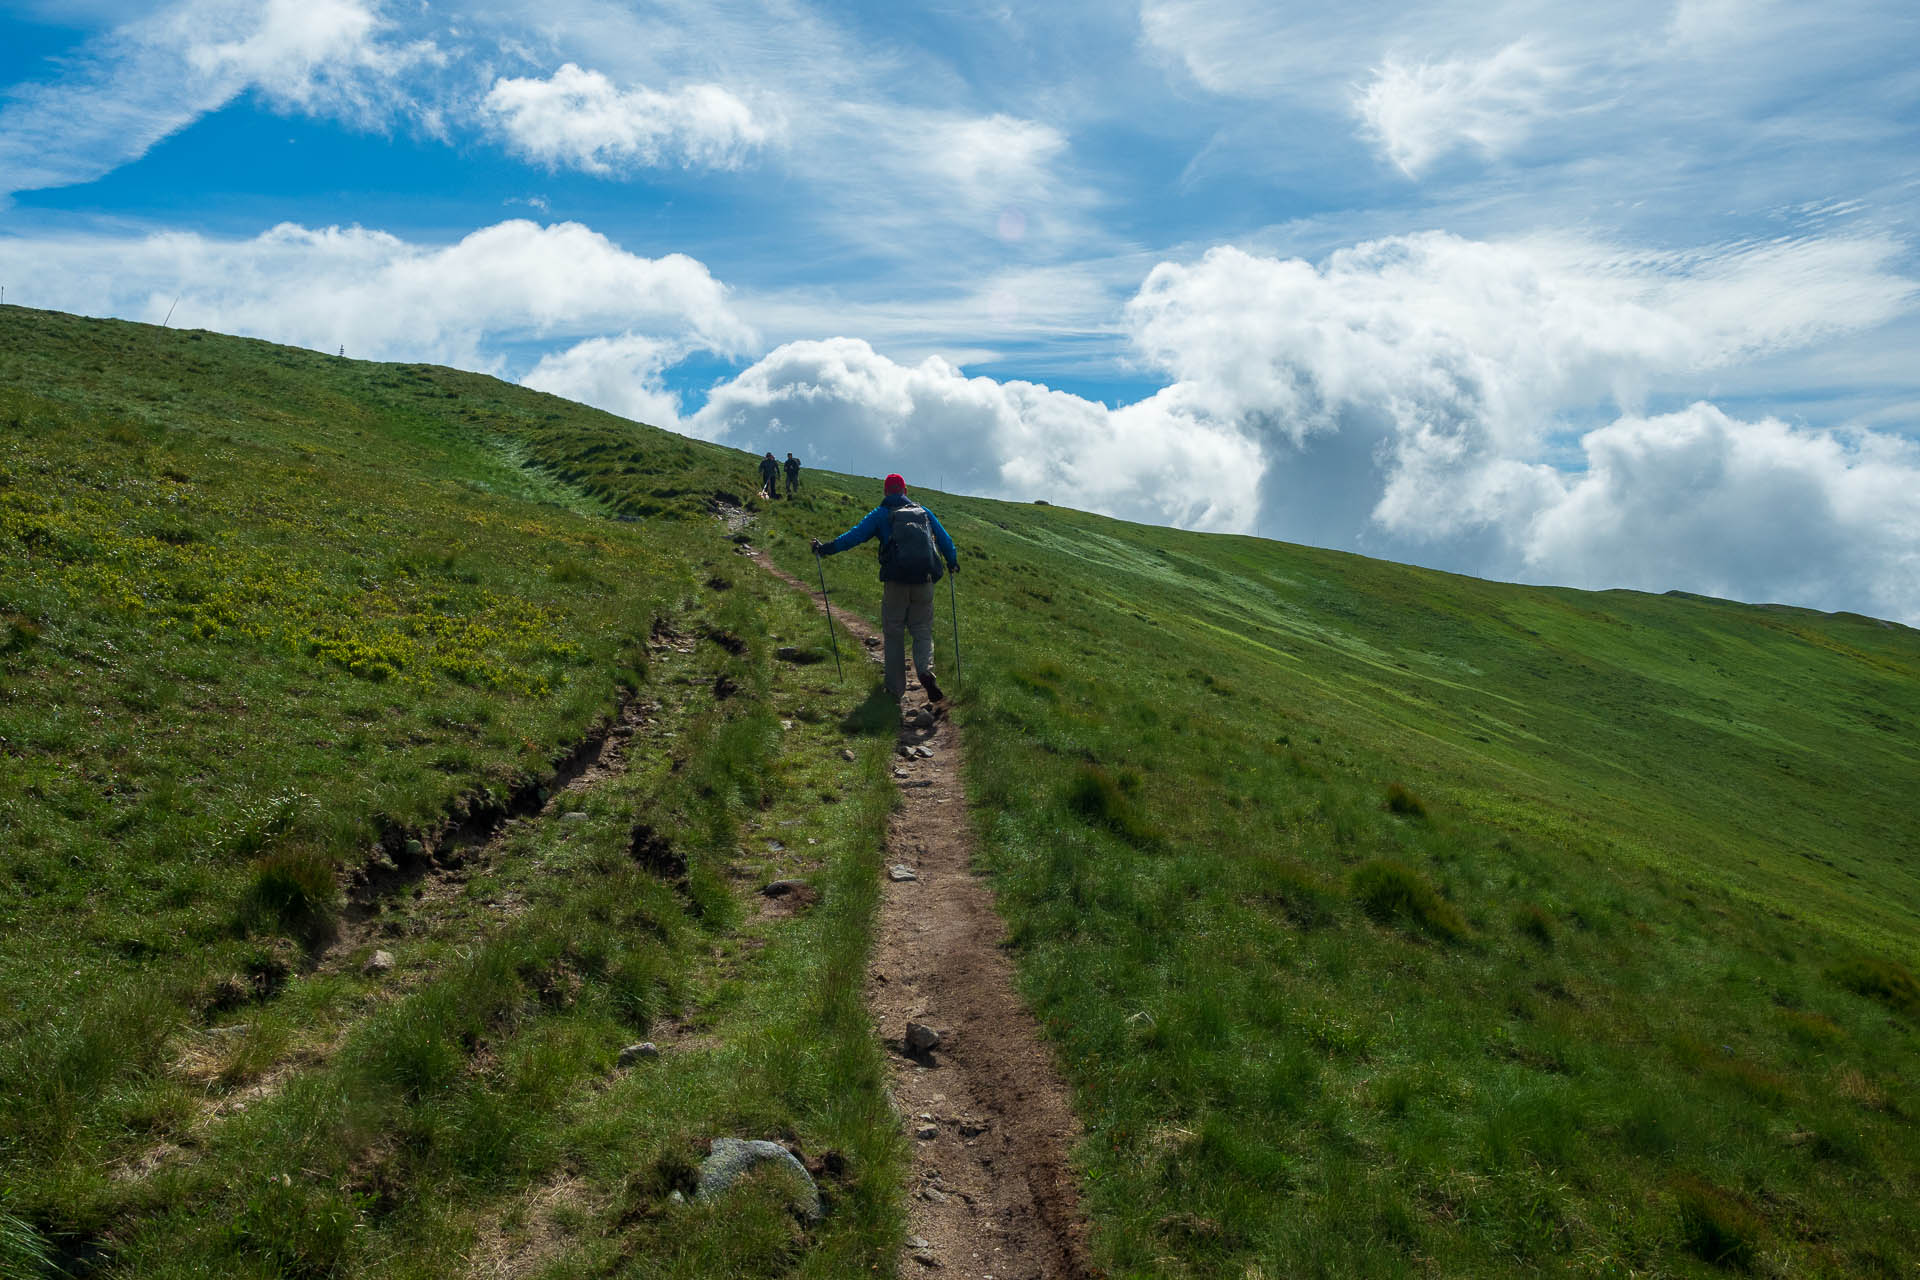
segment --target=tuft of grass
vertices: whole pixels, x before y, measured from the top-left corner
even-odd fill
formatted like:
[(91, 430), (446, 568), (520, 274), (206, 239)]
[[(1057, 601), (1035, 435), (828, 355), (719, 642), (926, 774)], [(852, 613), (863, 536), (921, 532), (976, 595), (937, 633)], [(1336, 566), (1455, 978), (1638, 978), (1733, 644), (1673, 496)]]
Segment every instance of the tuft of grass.
[(31, 619), (17, 615), (6, 615), (0, 622), (0, 654), (24, 651), (38, 641), (43, 633), (43, 626)]
[(1428, 816), (1428, 809), (1424, 801), (1418, 795), (1401, 783), (1395, 782), (1389, 784), (1386, 790), (1384, 805), (1387, 811), (1401, 816), (1425, 820)]
[(1514, 908), (1509, 919), (1516, 933), (1529, 938), (1544, 947), (1553, 947), (1555, 940), (1555, 931), (1552, 919), (1539, 905), (1523, 904)]
[(1856, 994), (1876, 1000), (1890, 1008), (1909, 1017), (1920, 1018), (1920, 981), (1902, 964), (1876, 956), (1861, 954), (1827, 969), (1827, 977), (1838, 985)]
[(0, 1203), (0, 1275), (26, 1277), (55, 1274), (54, 1254), (44, 1236), (30, 1223), (10, 1212)]
[(1136, 847), (1151, 847), (1161, 838), (1145, 816), (1133, 794), (1140, 789), (1138, 773), (1117, 777), (1098, 765), (1085, 765), (1076, 771), (1068, 785), (1065, 801), (1068, 808), (1089, 824), (1105, 829)]
[(277, 1274), (302, 1280), (321, 1280), (338, 1275), (351, 1257), (354, 1233), (361, 1217), (352, 1202), (338, 1191), (310, 1184), (303, 1173), (299, 1179), (281, 1172), (253, 1191), (228, 1229), (230, 1246), (236, 1255), (259, 1260)]
[(1264, 860), (1256, 864), (1254, 893), (1258, 897), (1279, 907), (1288, 920), (1302, 929), (1318, 929), (1333, 922), (1337, 895), (1323, 880), (1302, 864), (1295, 862), (1269, 862)]
[(332, 858), (317, 846), (299, 845), (269, 854), (255, 862), (251, 883), (242, 901), (241, 920), (248, 933), (283, 933), (311, 946), (330, 934), (337, 916), (340, 894)]
[(1378, 858), (1355, 868), (1348, 878), (1354, 898), (1368, 915), (1378, 923), (1408, 925), (1447, 941), (1460, 941), (1468, 935), (1467, 922), (1455, 906), (1440, 897), (1418, 873), (1400, 862)]
[(1833, 1019), (1823, 1014), (1801, 1010), (1786, 1009), (1781, 1011), (1781, 1018), (1790, 1037), (1803, 1044), (1813, 1047), (1823, 1047), (1840, 1041), (1843, 1037), (1842, 1029)]
[(1716, 1266), (1748, 1270), (1754, 1265), (1764, 1233), (1764, 1222), (1737, 1197), (1707, 1181), (1690, 1175), (1674, 1179), (1672, 1189), (1685, 1247), (1696, 1256)]

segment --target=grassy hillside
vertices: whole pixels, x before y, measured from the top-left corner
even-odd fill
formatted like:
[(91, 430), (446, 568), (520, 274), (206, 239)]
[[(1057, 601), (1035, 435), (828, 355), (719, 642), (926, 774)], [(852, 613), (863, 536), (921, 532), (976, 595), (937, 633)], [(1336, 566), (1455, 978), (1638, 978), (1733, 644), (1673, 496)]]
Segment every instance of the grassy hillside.
[[(1882, 622), (1698, 599), (1512, 587), (1251, 539), (1179, 534), (1072, 512), (923, 494), (969, 554), (957, 586), (967, 660), (962, 701), (976, 819), (1032, 997), (1056, 1038), (1091, 1129), (1086, 1172), (1107, 1263), (1125, 1275), (1708, 1274), (1728, 1266), (1781, 1275), (1905, 1274), (1920, 1260), (1920, 1169), (1916, 961), (1920, 959), (1920, 634)], [(780, 554), (802, 568), (805, 534), (847, 520), (873, 497), (869, 489), (809, 513), (781, 511)], [(843, 600), (871, 597), (870, 564), (854, 555), (828, 563)]]
[[(0, 308), (0, 879), (0, 1260), (106, 1275), (843, 1275), (892, 1265), (898, 1152), (858, 994), (887, 789), (885, 728), (860, 714), (866, 679), (774, 656), (820, 640), (818, 617), (737, 560), (702, 502), (750, 485), (751, 461), (481, 377)], [(1867, 620), (1696, 599), (1508, 587), (1287, 545), (1144, 528), (1065, 510), (922, 493), (963, 546), (961, 679), (941, 609), (941, 667), (968, 735), (972, 811), (1029, 995), (1055, 1041), (1090, 1133), (1080, 1155), (1102, 1261), (1125, 1276), (1908, 1275), (1920, 1258), (1913, 1120), (1920, 1111), (1919, 635)], [(843, 1159), (821, 1227), (796, 1224), (771, 1183), (724, 1207), (674, 1202), (702, 1136), (784, 1134)], [(874, 481), (810, 472), (806, 498), (761, 512), (758, 540), (807, 577), (806, 538), (846, 528), (878, 495)], [(533, 818), (528, 799), (623, 701), (648, 709), (625, 774)], [(826, 888), (820, 907), (789, 920), (756, 913), (754, 886), (792, 873)], [(827, 562), (837, 605), (870, 613), (878, 594), (865, 550)], [(461, 867), (458, 829), (520, 813), (484, 867)], [(650, 1070), (616, 1068), (618, 1047), (647, 1037), (667, 1048)], [(361, 973), (373, 940), (396, 952), (393, 976)]]
[[(739, 563), (701, 502), (730, 477), (731, 456), (494, 381), (423, 368), (352, 363), (255, 342), (0, 308), (0, 891), (0, 1273), (139, 1275), (842, 1275), (890, 1256), (898, 1228), (894, 1127), (858, 993), (889, 788), (885, 739), (842, 733), (821, 669), (775, 660), (780, 633), (811, 634), (807, 605)], [(843, 1156), (831, 1219), (802, 1232), (772, 1182), (723, 1207), (670, 1201), (713, 1135), (790, 1136), (811, 1153)], [(624, 703), (634, 736), (624, 774), (537, 813), (573, 745), (605, 732)], [(796, 873), (827, 890), (819, 908), (789, 920), (758, 915), (754, 887)], [(617, 1069), (619, 1048), (649, 1037), (665, 1051), (644, 1069)], [(521, 465), (536, 447), (579, 452), (564, 476)], [(362, 972), (376, 946), (394, 955), (391, 975)], [(476, 843), (507, 821), (499, 847)]]

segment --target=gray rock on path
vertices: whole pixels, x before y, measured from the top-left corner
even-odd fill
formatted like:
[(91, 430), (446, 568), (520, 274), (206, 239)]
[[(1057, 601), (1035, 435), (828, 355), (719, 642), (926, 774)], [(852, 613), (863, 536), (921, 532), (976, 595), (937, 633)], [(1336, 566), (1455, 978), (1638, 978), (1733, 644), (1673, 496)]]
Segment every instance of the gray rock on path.
[(773, 1162), (785, 1165), (797, 1173), (805, 1188), (801, 1201), (802, 1211), (809, 1222), (819, 1222), (825, 1214), (818, 1189), (808, 1171), (793, 1154), (777, 1143), (764, 1140), (743, 1140), (721, 1136), (712, 1140), (709, 1157), (701, 1164), (697, 1196), (703, 1199), (710, 1198), (727, 1190), (750, 1170), (762, 1163)]
[(855, 761), (857, 757), (854, 751), (849, 748), (843, 748), (840, 753), (842, 759), (849, 762)]
[(652, 1042), (642, 1042), (625, 1046), (618, 1054), (618, 1067), (627, 1068), (639, 1061), (657, 1058), (660, 1052), (657, 1046)]
[(903, 864), (896, 864), (889, 869), (889, 876), (892, 881), (897, 882), (914, 881), (918, 879), (917, 873), (911, 868)]
[(939, 1045), (942, 1038), (939, 1031), (920, 1023), (909, 1020), (903, 1042), (908, 1052), (914, 1054), (923, 1054), (931, 1051)]
[(385, 974), (391, 972), (395, 966), (395, 960), (390, 952), (383, 950), (377, 950), (362, 964), (362, 972), (370, 976)]

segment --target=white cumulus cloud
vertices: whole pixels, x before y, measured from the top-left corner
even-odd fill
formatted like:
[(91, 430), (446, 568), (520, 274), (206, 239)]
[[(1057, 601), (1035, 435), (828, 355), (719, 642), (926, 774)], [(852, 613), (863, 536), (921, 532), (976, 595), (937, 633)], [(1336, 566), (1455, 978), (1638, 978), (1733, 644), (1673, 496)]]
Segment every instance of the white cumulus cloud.
[(691, 353), (685, 343), (630, 332), (613, 338), (593, 338), (544, 356), (521, 380), (523, 385), (603, 409), (635, 421), (672, 430), (680, 429), (680, 397), (665, 386), (663, 373)]
[(23, 299), (69, 311), (127, 316), (158, 323), (177, 299), (175, 327), (204, 327), (373, 358), (432, 360), (485, 371), (502, 368), (506, 344), (638, 332), (724, 353), (749, 351), (758, 339), (728, 302), (727, 289), (699, 262), (683, 255), (635, 256), (585, 226), (511, 220), (480, 229), (449, 245), (420, 245), (364, 228), (280, 226), (251, 239), (221, 239), (188, 232), (130, 238), (91, 236), (0, 239), (0, 266)]
[(1454, 59), (1410, 65), (1390, 58), (1375, 70), (1372, 80), (1357, 96), (1355, 106), (1368, 132), (1391, 161), (1409, 177), (1417, 177), (1442, 156), (1460, 146), (1472, 146), (1489, 158), (1497, 157), (1524, 141), (1539, 121), (1553, 112), (1550, 94), (1560, 75), (1527, 41), (1519, 41), (1482, 60)]
[[(1876, 325), (1912, 307), (1916, 284), (1893, 270), (1900, 246), (1883, 240), (1781, 242), (1692, 255), (1630, 254), (1566, 242), (1490, 244), (1437, 233), (1376, 241), (1334, 254), (1322, 266), (1219, 248), (1193, 264), (1163, 264), (1152, 273), (1128, 311), (1140, 351), (1175, 380), (1163, 393), (1205, 420), (1236, 423), (1260, 441), (1266, 466), (1257, 528), (1264, 533), (1495, 576), (1662, 589), (1674, 586), (1837, 607), (1852, 599), (1915, 617), (1912, 562), (1917, 549), (1911, 445), (1897, 436), (1860, 433), (1854, 439), (1767, 422), (1741, 423), (1704, 404), (1682, 414), (1646, 417), (1637, 406), (1766, 352), (1795, 349)], [(1779, 536), (1800, 539), (1798, 557), (1772, 554)], [(1578, 437), (1577, 423), (1612, 414), (1613, 424)], [(1744, 537), (1770, 520), (1781, 526), (1773, 539)]]
[(1118, 410), (1028, 382), (969, 377), (937, 355), (910, 366), (895, 363), (855, 338), (786, 343), (713, 393), (686, 426), (697, 435), (756, 450), (779, 447), (881, 473), (898, 469), (914, 484), (1051, 500), (1143, 520), (1207, 529), (1244, 528), (1255, 518), (1260, 461), (1256, 447), (1228, 424), (1197, 421), (1157, 398)]
[(485, 98), (483, 110), (517, 153), (554, 168), (569, 167), (604, 176), (669, 163), (701, 168), (738, 169), (750, 153), (766, 144), (774, 131), (739, 98), (718, 84), (692, 84), (668, 93), (642, 87), (622, 89), (601, 73), (566, 62), (550, 78), (499, 78)]
[(1733, 418), (1709, 404), (1697, 403), (1680, 412), (1653, 417), (1624, 417), (1582, 437), (1586, 469), (1519, 531), (1526, 565), (1532, 572), (1575, 585), (1683, 589), (1711, 595), (1790, 602), (1830, 610), (1848, 609), (1920, 625), (1920, 444), (1891, 434), (1808, 430), (1770, 419), (1750, 423)]

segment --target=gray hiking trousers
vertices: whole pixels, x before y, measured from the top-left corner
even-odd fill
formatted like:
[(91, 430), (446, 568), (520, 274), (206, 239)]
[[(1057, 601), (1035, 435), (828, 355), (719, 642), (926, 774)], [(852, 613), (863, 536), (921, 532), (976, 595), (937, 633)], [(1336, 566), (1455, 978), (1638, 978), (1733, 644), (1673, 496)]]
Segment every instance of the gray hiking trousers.
[(883, 655), (886, 689), (896, 698), (904, 695), (906, 683), (904, 665), (904, 632), (911, 632), (913, 643), (913, 662), (922, 684), (934, 680), (932, 632), (934, 585), (884, 582), (882, 603)]

